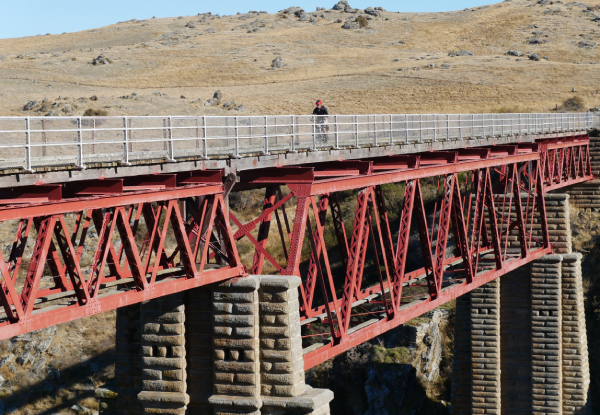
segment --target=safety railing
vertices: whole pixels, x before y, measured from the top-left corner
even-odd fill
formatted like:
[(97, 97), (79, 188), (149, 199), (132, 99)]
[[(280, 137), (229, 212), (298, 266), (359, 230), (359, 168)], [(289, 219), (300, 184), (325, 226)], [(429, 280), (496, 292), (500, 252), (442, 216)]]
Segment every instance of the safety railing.
[(43, 167), (64, 166), (83, 168), (90, 164), (117, 163), (125, 165), (135, 162), (154, 160), (176, 161), (185, 158), (215, 159), (238, 158), (254, 155), (306, 151), (319, 151), (342, 148), (354, 148), (441, 141), (474, 140), (488, 137), (590, 130), (599, 125), (599, 117), (591, 113), (571, 113), (525, 114), (431, 114), (377, 115), (283, 116), (205, 116), (87, 117), (0, 117), (0, 170), (21, 169), (28, 171)]

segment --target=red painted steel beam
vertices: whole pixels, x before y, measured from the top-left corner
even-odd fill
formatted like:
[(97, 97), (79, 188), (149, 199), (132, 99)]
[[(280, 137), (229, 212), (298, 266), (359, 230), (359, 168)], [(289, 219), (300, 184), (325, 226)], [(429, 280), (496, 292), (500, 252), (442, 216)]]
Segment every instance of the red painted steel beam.
[(222, 193), (224, 190), (222, 185), (210, 185), (206, 186), (192, 186), (156, 192), (157, 191), (144, 191), (127, 193), (122, 195), (110, 196), (103, 196), (74, 199), (65, 199), (55, 202), (40, 205), (22, 206), (12, 206), (0, 207), (0, 221), (13, 220), (28, 217), (33, 217), (47, 215), (55, 215), (81, 211), (89, 209), (104, 209), (116, 206), (122, 206), (131, 205), (139, 203), (149, 203), (161, 201), (166, 199), (183, 199), (189, 197), (195, 197)]
[(8, 200), (13, 199), (30, 199), (45, 198), (50, 201), (57, 201), (62, 199), (62, 185), (48, 184), (41, 184), (41, 185), (17, 187), (13, 188), (0, 189), (0, 199)]
[(197, 170), (189, 172), (185, 172), (177, 173), (177, 183), (179, 186), (189, 184), (221, 184), (225, 175), (223, 168), (218, 170)]
[(499, 277), (532, 261), (552, 252), (551, 248), (541, 248), (529, 254), (528, 258), (510, 261), (500, 270), (493, 270), (476, 277), (472, 284), (465, 283), (444, 289), (435, 300), (428, 299), (413, 305), (409, 304), (399, 311), (393, 319), (384, 318), (380, 321), (346, 336), (344, 341), (337, 344), (333, 342), (304, 355), (304, 368), (307, 370), (350, 349), (374, 338), (448, 302), (461, 296)]
[(280, 167), (276, 168), (267, 168), (243, 171), (239, 172), (240, 182), (242, 183), (257, 184), (302, 184), (313, 183), (315, 178), (313, 168), (305, 167)]
[(131, 190), (155, 188), (160, 189), (160, 188), (169, 189), (177, 188), (177, 174), (155, 174), (153, 175), (132, 176), (124, 178), (124, 186), (126, 190)]
[[(412, 170), (396, 171), (380, 173), (376, 173), (370, 176), (362, 176), (350, 178), (342, 178), (316, 182), (312, 187), (311, 194), (316, 195), (384, 184), (402, 182), (410, 180), (462, 172), (497, 166), (505, 164), (529, 161), (533, 161), (539, 159), (539, 154), (524, 154), (498, 158), (492, 158), (485, 160), (469, 161), (465, 162), (440, 165), (427, 166)], [(458, 153), (453, 153), (456, 160), (458, 157)]]
[(100, 195), (118, 194), (122, 194), (124, 191), (123, 179), (101, 179), (99, 180), (78, 181), (65, 183), (63, 186), (63, 197), (76, 197)]

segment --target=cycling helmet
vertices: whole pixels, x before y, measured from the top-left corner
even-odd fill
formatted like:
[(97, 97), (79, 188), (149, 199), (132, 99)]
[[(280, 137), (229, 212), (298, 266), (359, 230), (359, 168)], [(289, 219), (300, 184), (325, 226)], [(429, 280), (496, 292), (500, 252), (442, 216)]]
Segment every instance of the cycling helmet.
[(322, 105), (322, 101), (320, 100), (319, 99), (316, 103), (317, 107), (319, 105)]

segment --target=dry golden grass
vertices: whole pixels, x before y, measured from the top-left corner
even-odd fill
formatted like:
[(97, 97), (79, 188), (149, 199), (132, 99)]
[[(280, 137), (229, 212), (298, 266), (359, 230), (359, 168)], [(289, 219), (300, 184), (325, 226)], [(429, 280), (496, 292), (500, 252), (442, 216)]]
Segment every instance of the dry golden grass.
[[(0, 46), (0, 55), (7, 56), (0, 64), (0, 113), (25, 115), (20, 109), (29, 99), (56, 99), (59, 95), (73, 97), (97, 95), (100, 100), (93, 105), (108, 111), (110, 115), (159, 114), (225, 114), (222, 108), (207, 108), (191, 101), (200, 98), (203, 103), (217, 88), (223, 92), (225, 101), (244, 102), (247, 114), (307, 113), (316, 99), (321, 98), (333, 113), (489, 112), (504, 107), (527, 111), (549, 111), (571, 96), (573, 87), (589, 106), (599, 104), (597, 79), (600, 72), (598, 52), (577, 47), (576, 43), (582, 39), (595, 41), (600, 37), (589, 13), (582, 13), (582, 7), (559, 4), (544, 6), (525, 0), (516, 0), (486, 7), (447, 13), (387, 13), (369, 22), (369, 29), (342, 30), (338, 18), (347, 19), (352, 15), (327, 11), (330, 20), (319, 18), (315, 25), (276, 15), (232, 16), (209, 20), (210, 24), (197, 23), (199, 17), (152, 19), (142, 22), (128, 22), (76, 33), (4, 40)], [(530, 62), (525, 55), (520, 62), (503, 54), (510, 48), (550, 57), (548, 61)], [(176, 31), (191, 37), (166, 46), (158, 40), (161, 35)], [(264, 31), (252, 33), (238, 27), (257, 19), (266, 19)], [(527, 45), (526, 40), (534, 30), (544, 32), (540, 37), (548, 42), (542, 45)], [(114, 64), (93, 66), (91, 60), (103, 52)], [(476, 57), (448, 57), (448, 51), (470, 49)], [(281, 55), (286, 66), (272, 71), (270, 62)], [(134, 91), (139, 94), (139, 101), (118, 99)], [(185, 28), (188, 21), (196, 21), (196, 28)], [(436, 63), (437, 69), (425, 70), (428, 63)], [(79, 115), (89, 107), (83, 106), (74, 111)], [(155, 91), (167, 93), (169, 97), (153, 95)], [(438, 69), (446, 61), (451, 69)], [(600, 3), (595, 0), (586, 2), (594, 6)], [(556, 10), (556, 14), (543, 14), (548, 10)], [(216, 34), (204, 33), (214, 27)]]

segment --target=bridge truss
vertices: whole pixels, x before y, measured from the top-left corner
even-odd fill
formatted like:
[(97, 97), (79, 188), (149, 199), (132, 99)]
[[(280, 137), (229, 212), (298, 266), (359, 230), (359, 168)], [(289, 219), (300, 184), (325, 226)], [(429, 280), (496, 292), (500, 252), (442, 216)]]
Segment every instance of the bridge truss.
[[(13, 243), (0, 249), (1, 292), (0, 339), (150, 299), (239, 276), (269, 272), (302, 276), (300, 305), (305, 351), (305, 368), (309, 368), (451, 300), (551, 251), (543, 196), (546, 191), (592, 179), (588, 137), (580, 136), (552, 141), (321, 163), (291, 167), (254, 169), (240, 172), (234, 191), (265, 189), (264, 209), (258, 217), (243, 223), (236, 213), (229, 211), (225, 200), (233, 182), (223, 182), (223, 171), (211, 170), (11, 188), (0, 192), (0, 234), (11, 235)], [(255, 253), (251, 262), (243, 266), (236, 244), (250, 243)]]

